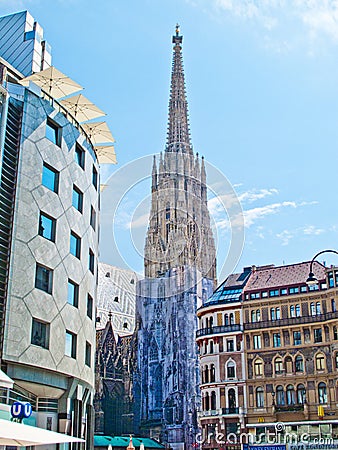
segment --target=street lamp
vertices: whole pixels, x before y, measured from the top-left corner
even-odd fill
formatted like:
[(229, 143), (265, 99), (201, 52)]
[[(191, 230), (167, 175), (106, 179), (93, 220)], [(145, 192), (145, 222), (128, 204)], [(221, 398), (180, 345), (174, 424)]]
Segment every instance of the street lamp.
[(329, 250), (331, 249), (327, 250), (324, 250), (317, 253), (313, 258), (310, 264), (310, 270), (309, 275), (306, 281), (306, 284), (309, 286), (318, 284), (318, 280), (315, 276), (313, 272), (313, 264), (316, 258), (320, 255), (324, 253), (333, 253), (338, 255), (338, 252), (334, 250)]

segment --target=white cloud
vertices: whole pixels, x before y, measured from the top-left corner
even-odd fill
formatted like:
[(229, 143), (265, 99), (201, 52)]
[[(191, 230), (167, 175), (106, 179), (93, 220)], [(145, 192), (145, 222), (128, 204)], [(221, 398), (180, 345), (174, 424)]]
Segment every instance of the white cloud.
[(278, 194), (278, 190), (274, 188), (270, 189), (265, 189), (257, 190), (253, 189), (248, 191), (238, 195), (240, 196), (238, 197), (241, 202), (247, 202), (251, 203), (264, 198), (271, 195)]
[(305, 235), (306, 236), (317, 236), (322, 234), (326, 232), (326, 230), (322, 228), (319, 228), (313, 225), (305, 225), (307, 226), (297, 228), (293, 230), (289, 230), (285, 229), (280, 233), (276, 234), (276, 237), (282, 241), (282, 245), (285, 246), (289, 244), (290, 240), (296, 238), (298, 239)]

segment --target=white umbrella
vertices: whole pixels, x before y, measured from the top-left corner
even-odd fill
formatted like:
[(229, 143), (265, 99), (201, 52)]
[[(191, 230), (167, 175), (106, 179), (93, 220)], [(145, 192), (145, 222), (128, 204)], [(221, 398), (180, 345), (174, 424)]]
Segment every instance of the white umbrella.
[(0, 388), (9, 388), (9, 389), (13, 387), (14, 381), (9, 377), (2, 371), (0, 369)]
[(80, 85), (70, 78), (61, 72), (53, 66), (52, 66), (40, 72), (38, 72), (25, 78), (20, 81), (20, 84), (27, 86), (31, 80), (32, 81), (39, 86), (53, 98), (58, 99), (74, 93), (83, 89)]
[(115, 164), (117, 163), (115, 150), (114, 146), (110, 145), (112, 146), (95, 146), (94, 148), (96, 152), (98, 158), (99, 164), (105, 163), (108, 164)]
[(63, 434), (54, 432), (40, 428), (6, 420), (0, 419), (0, 445), (19, 446), (30, 446), (62, 443), (75, 442), (85, 442), (83, 439), (77, 438)]
[(78, 93), (77, 95), (61, 100), (60, 103), (76, 118), (79, 123), (87, 121), (106, 115), (105, 113), (83, 95)]
[(82, 127), (86, 133), (93, 144), (111, 143), (115, 142), (115, 141), (108, 126), (106, 122), (93, 122), (91, 123), (87, 123), (82, 125)]

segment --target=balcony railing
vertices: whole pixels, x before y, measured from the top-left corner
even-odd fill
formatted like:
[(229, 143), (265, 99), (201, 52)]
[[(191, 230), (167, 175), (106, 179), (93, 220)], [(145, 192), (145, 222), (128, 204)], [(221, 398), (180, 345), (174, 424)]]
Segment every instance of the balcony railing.
[(239, 409), (238, 407), (234, 407), (232, 408), (222, 408), (222, 415), (237, 414), (239, 413)]
[(321, 322), (338, 318), (338, 311), (334, 312), (329, 312), (324, 314), (296, 317), (274, 320), (275, 321), (268, 320), (270, 321), (261, 321), (252, 323), (248, 323), (244, 324), (244, 329), (247, 330), (275, 327), (294, 325), (305, 324), (310, 323)]
[(199, 417), (206, 417), (224, 415), (239, 414), (239, 408), (237, 407), (233, 407), (235, 408), (222, 408), (213, 410), (201, 411), (198, 414)]
[(238, 331), (243, 331), (243, 327), (239, 324), (232, 324), (234, 325), (220, 326), (215, 326), (201, 329), (197, 330), (196, 337), (205, 336), (205, 335), (226, 333)]

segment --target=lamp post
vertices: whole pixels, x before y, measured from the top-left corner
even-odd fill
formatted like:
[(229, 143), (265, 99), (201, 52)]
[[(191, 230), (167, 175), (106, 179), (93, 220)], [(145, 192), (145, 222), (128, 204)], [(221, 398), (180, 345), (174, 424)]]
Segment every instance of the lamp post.
[(313, 272), (313, 264), (316, 258), (320, 255), (324, 253), (333, 253), (338, 255), (338, 251), (329, 249), (328, 250), (324, 250), (319, 252), (315, 255), (311, 261), (310, 266), (310, 270), (309, 275), (306, 281), (306, 283), (308, 286), (315, 285), (318, 283), (318, 279), (315, 276)]

